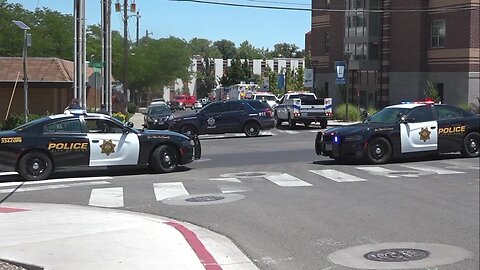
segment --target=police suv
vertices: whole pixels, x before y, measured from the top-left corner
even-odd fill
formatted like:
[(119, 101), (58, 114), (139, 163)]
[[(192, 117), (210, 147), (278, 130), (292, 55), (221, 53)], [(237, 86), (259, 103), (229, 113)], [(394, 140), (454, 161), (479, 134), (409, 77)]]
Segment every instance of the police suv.
[(25, 180), (42, 180), (48, 178), (56, 169), (64, 168), (123, 166), (127, 165), (140, 166), (149, 166), (154, 172), (172, 172), (180, 165), (187, 164), (201, 157), (201, 146), (197, 138), (191, 139), (179, 133), (168, 131), (161, 131), (139, 130), (134, 128), (132, 123), (125, 124), (107, 115), (86, 113), (80, 109), (62, 114), (45, 117), (29, 122), (10, 131), (0, 131), (0, 170), (7, 171), (17, 171)]
[(213, 134), (237, 132), (244, 132), (249, 137), (258, 136), (261, 130), (271, 129), (275, 127), (275, 122), (272, 110), (269, 105), (258, 100), (253, 100), (243, 99), (241, 100), (233, 100), (210, 103), (194, 114), (175, 118), (171, 120), (170, 130), (178, 131), (189, 136), (205, 134)]
[(415, 103), (404, 103), (386, 107), (368, 118), (362, 123), (347, 126), (330, 128), (324, 132), (319, 132), (316, 137), (315, 148), (317, 155), (325, 155), (337, 160), (343, 160), (351, 158), (366, 159), (369, 163), (376, 164), (386, 163), (392, 158), (418, 153), (425, 154), (432, 154), (454, 152), (460, 152), (465, 157), (479, 157), (480, 137), (479, 130), (480, 116), (456, 107), (430, 102), (417, 102)]

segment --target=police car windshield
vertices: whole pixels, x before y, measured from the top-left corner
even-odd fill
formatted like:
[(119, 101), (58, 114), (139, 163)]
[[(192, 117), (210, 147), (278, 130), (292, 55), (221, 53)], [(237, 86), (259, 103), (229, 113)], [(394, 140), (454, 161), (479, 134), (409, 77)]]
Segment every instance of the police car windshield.
[(391, 124), (392, 123), (396, 123), (400, 120), (403, 115), (407, 115), (411, 110), (410, 108), (386, 108), (384, 109), (379, 111), (366, 119), (365, 122), (387, 123)]
[(293, 99), (298, 98), (302, 100), (314, 100), (315, 98), (315, 96), (313, 95), (299, 94), (297, 95), (290, 95), (290, 97), (288, 98)]
[(37, 119), (26, 123), (13, 129), (12, 130), (17, 132), (22, 131), (41, 122), (45, 120), (46, 117), (42, 117), (44, 118)]

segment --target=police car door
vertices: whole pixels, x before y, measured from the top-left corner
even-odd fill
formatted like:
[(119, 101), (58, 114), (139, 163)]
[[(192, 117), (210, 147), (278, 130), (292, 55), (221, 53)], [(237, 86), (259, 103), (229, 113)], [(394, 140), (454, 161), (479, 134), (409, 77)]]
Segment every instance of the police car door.
[(223, 112), (224, 102), (219, 102), (217, 103), (213, 103), (209, 105), (202, 110), (200, 114), (200, 125), (201, 133), (209, 134), (210, 133), (223, 133), (224, 131), (223, 124), (221, 120), (221, 115)]
[(139, 142), (137, 134), (130, 132), (124, 132), (123, 126), (109, 119), (103, 118), (87, 118), (86, 116), (85, 120), (88, 131), (87, 135), (90, 143), (90, 166), (106, 166), (129, 165), (137, 165), (139, 153)]
[(437, 150), (438, 141), (437, 131), (438, 125), (433, 116), (432, 107), (427, 105), (414, 108), (405, 118), (407, 120), (401, 123), (400, 122), (401, 142), (401, 152), (405, 153), (427, 151), (433, 151)]

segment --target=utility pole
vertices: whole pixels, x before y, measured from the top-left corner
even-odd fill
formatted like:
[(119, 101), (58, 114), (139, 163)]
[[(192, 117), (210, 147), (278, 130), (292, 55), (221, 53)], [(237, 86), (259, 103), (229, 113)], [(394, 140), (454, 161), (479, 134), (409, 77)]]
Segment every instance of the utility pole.
[(139, 11), (137, 11), (136, 16), (136, 46), (138, 46), (139, 40), (139, 20), (141, 16), (139, 15)]
[(111, 70), (112, 66), (111, 55), (112, 50), (111, 49), (111, 0), (102, 0), (102, 73), (104, 80), (103, 79), (102, 104), (106, 104), (106, 109), (112, 116), (112, 99), (111, 76)]
[[(124, 0), (123, 7), (123, 11), (124, 33), (124, 71), (123, 86), (125, 98), (125, 107), (126, 113), (128, 110), (128, 56), (129, 52), (128, 35), (128, 17), (129, 19), (128, 11), (133, 12), (137, 11), (136, 10), (136, 5), (134, 1), (133, 2), (130, 6), (130, 10), (128, 7), (128, 0)], [(116, 11), (118, 12), (122, 11), (122, 7), (121, 7), (119, 2), (117, 2), (115, 6), (116, 7)]]

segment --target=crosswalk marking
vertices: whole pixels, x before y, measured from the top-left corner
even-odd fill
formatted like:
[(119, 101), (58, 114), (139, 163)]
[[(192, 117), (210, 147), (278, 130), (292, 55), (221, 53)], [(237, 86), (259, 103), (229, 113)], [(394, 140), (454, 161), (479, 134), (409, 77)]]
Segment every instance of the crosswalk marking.
[(166, 183), (155, 183), (153, 184), (155, 196), (157, 201), (161, 201), (168, 198), (184, 195), (189, 195), (188, 191), (185, 188), (182, 182), (170, 182)]
[(377, 167), (374, 166), (370, 167), (356, 167), (356, 169), (362, 170), (372, 174), (386, 177), (391, 178), (409, 177), (414, 178), (418, 177), (418, 175), (410, 174), (406, 173), (402, 174), (402, 171), (396, 171), (380, 167)]
[(0, 176), (7, 176), (14, 175), (18, 175), (18, 173), (16, 172), (0, 172)]
[(265, 175), (263, 177), (272, 182), (280, 186), (285, 187), (293, 187), (308, 186), (312, 186), (312, 184), (311, 184), (293, 176), (285, 173), (281, 173), (279, 174)]
[(262, 131), (261, 130), (260, 135), (267, 136), (272, 136), (276, 135), (276, 134), (270, 131)]
[(299, 131), (285, 130), (279, 130), (281, 129), (277, 130), (278, 132), (283, 133), (292, 134), (296, 134), (300, 133)]
[(110, 184), (110, 182), (104, 181), (97, 181), (95, 182), (85, 182), (75, 183), (63, 184), (49, 185), (39, 186), (27, 187), (23, 188), (23, 187), (16, 189), (17, 188), (0, 189), (0, 193), (22, 192), (33, 191), (38, 191), (42, 190), (55, 189), (66, 188), (82, 186), (97, 185), (105, 185)]
[(348, 174), (335, 170), (328, 169), (326, 170), (308, 170), (313, 173), (329, 179), (338, 182), (351, 182), (368, 181), (368, 180), (361, 178)]
[(449, 168), (460, 169), (464, 169), (479, 170), (480, 168), (480, 167), (477, 159), (477, 163), (470, 163), (464, 160), (450, 160), (448, 161), (440, 161), (441, 163), (446, 164), (446, 167)]
[(445, 174), (462, 174), (466, 172), (462, 172), (451, 170), (449, 170), (441, 168), (429, 166), (421, 165), (399, 165), (401, 166), (416, 170), (428, 172), (431, 172), (444, 175)]
[(209, 178), (210, 181), (214, 181), (229, 182), (241, 182), (238, 178), (230, 177), (227, 177), (223, 178)]
[(18, 186), (21, 184), (23, 185), (21, 186), (30, 185), (49, 184), (54, 183), (75, 182), (87, 181), (94, 182), (92, 181), (110, 180), (114, 177), (110, 177), (106, 176), (107, 177), (89, 177), (69, 178), (65, 178), (46, 180), (37, 181), (19, 182), (10, 182), (0, 183), (0, 187)]
[(114, 208), (115, 207), (124, 207), (123, 196), (123, 187), (113, 187), (115, 188), (110, 188), (92, 189), (89, 202), (89, 205), (94, 206)]
[(228, 184), (219, 184), (218, 187), (222, 193), (228, 194), (231, 193), (240, 193), (249, 191), (252, 189), (246, 188), (243, 187), (243, 186)]

